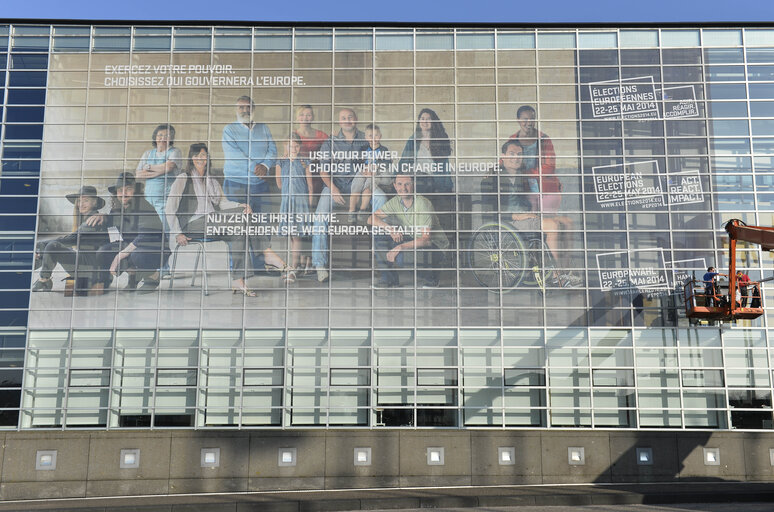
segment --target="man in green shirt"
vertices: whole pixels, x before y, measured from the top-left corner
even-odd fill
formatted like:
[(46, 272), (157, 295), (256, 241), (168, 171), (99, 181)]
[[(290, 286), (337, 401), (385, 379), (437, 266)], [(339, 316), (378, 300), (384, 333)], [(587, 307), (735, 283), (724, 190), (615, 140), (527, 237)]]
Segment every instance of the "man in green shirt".
[(423, 269), (417, 271), (419, 282), (423, 287), (438, 287), (438, 268), (443, 264), (444, 252), (449, 247), (449, 241), (441, 228), (431, 202), (426, 197), (414, 194), (414, 181), (412, 175), (400, 174), (394, 177), (394, 184), (397, 195), (389, 200), (371, 215), (369, 222), (373, 227), (376, 263), (381, 272), (381, 278), (375, 287), (379, 288), (399, 286), (399, 279), (395, 268), (402, 268), (414, 263)]

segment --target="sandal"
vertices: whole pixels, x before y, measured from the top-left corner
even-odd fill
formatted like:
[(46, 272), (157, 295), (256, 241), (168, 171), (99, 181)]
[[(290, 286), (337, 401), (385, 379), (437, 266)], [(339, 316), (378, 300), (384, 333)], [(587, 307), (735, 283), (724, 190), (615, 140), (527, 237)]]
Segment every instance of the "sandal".
[(238, 285), (240, 286), (232, 287), (232, 290), (233, 294), (242, 294), (246, 297), (255, 297), (258, 295), (254, 291), (246, 287), (246, 285)]
[(286, 267), (282, 270), (284, 271), (282, 278), (286, 284), (291, 284), (295, 283), (296, 279), (296, 269), (292, 267)]

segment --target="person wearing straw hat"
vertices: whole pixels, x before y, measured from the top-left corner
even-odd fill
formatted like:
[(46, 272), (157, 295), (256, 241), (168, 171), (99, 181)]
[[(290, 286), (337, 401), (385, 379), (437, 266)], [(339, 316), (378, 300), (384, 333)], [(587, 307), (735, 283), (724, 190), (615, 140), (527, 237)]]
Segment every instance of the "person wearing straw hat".
[(73, 232), (53, 240), (37, 243), (35, 259), (36, 268), (40, 268), (40, 277), (32, 286), (32, 292), (52, 291), (53, 283), (51, 277), (54, 269), (58, 263), (71, 275), (81, 272), (81, 276), (73, 277), (91, 277), (92, 271), (81, 270), (89, 267), (96, 269), (98, 265), (96, 254), (96, 249), (108, 241), (107, 228), (101, 225), (92, 225), (85, 220), (97, 214), (105, 205), (105, 201), (97, 195), (96, 187), (86, 185), (82, 187), (77, 193), (67, 194), (66, 198), (73, 206)]
[(101, 271), (101, 280), (107, 288), (115, 277), (127, 270), (130, 276), (127, 288), (134, 289), (141, 280), (144, 285), (137, 291), (145, 293), (155, 290), (159, 284), (159, 270), (163, 265), (168, 255), (164, 248), (163, 225), (155, 209), (139, 192), (135, 176), (130, 172), (123, 172), (118, 177), (114, 185), (107, 188), (113, 197), (113, 207), (105, 222), (110, 236), (110, 242), (100, 247), (98, 251)]

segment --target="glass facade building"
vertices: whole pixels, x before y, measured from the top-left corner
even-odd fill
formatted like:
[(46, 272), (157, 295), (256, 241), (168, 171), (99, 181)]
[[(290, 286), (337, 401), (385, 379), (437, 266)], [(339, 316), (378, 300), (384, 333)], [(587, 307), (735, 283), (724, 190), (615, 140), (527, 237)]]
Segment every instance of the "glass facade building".
[[(751, 225), (774, 226), (774, 27), (644, 27), (171, 26), (0, 24), (0, 196), (0, 374), (0, 425), (6, 429), (251, 428), (426, 428), (773, 429), (774, 335), (769, 339), (768, 316), (722, 325), (691, 321), (685, 315), (682, 283), (709, 268), (728, 269), (727, 220), (740, 219)], [(169, 202), (179, 177), (191, 172), (202, 143), (206, 145), (210, 171), (228, 199), (237, 198), (233, 165), (249, 168), (247, 202), (260, 199), (237, 225), (246, 229), (247, 293), (233, 293), (238, 249), (217, 239), (217, 230), (177, 248), (172, 208), (199, 197), (181, 180), (179, 202)], [(125, 171), (145, 178), (145, 195), (156, 210), (156, 259), (129, 275), (97, 246), (85, 247), (75, 196), (94, 186), (97, 225), (125, 218), (116, 190)], [(741, 244), (737, 264), (754, 282), (773, 274), (774, 259), (755, 245)], [(300, 168), (302, 210), (288, 210), (294, 182), (281, 177)], [(149, 293), (134, 290), (142, 270), (148, 289), (165, 264), (172, 275)], [(354, 121), (360, 146), (325, 144), (328, 135), (346, 137)], [(351, 176), (364, 177), (365, 198), (350, 206)], [(74, 259), (63, 248), (42, 259), (44, 248), (67, 237)], [(243, 126), (264, 130), (259, 138), (228, 138)], [(235, 104), (254, 104), (251, 123), (241, 123)], [(325, 134), (301, 138), (296, 150), (293, 136), (306, 127)], [(132, 241), (108, 229), (103, 245)], [(300, 234), (293, 231), (287, 213), (299, 214)], [(397, 239), (379, 223), (406, 228)], [(318, 178), (331, 187), (308, 191)], [(379, 134), (383, 158), (373, 160)], [(764, 283), (763, 304), (774, 300)]]

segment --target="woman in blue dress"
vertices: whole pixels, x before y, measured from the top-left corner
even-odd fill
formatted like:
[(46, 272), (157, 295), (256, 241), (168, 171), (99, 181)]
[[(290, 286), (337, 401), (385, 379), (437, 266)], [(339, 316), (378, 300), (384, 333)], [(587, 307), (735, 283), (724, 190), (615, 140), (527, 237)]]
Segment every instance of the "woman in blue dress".
[[(178, 173), (183, 169), (183, 157), (181, 151), (174, 146), (175, 130), (173, 126), (168, 124), (161, 124), (154, 129), (151, 139), (153, 148), (145, 152), (142, 156), (136, 170), (136, 180), (144, 182), (144, 197), (153, 207), (158, 214), (162, 222), (165, 236), (170, 231), (167, 223), (165, 209), (170, 190)], [(167, 277), (168, 269), (166, 262), (162, 271), (162, 277)]]
[(312, 175), (307, 162), (299, 157), (302, 144), (301, 138), (295, 132), (288, 141), (286, 150), (287, 158), (279, 159), (276, 168), (276, 182), (282, 194), (280, 213), (286, 216), (282, 223), (283, 233), (290, 239), (291, 262), (286, 281), (291, 282), (295, 280), (295, 269), (299, 266), (301, 255), (302, 236), (309, 233), (311, 226), (309, 219), (312, 210), (311, 206), (313, 199)]

